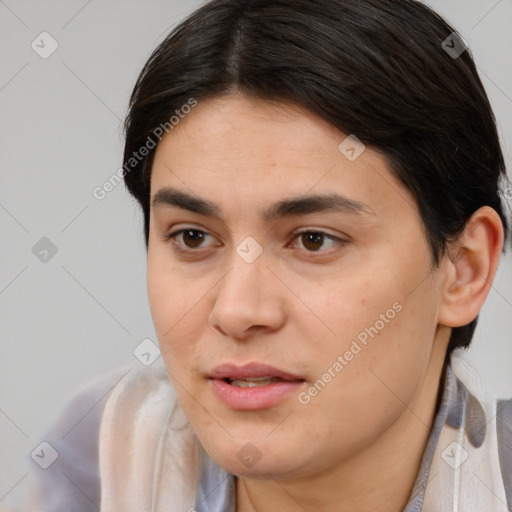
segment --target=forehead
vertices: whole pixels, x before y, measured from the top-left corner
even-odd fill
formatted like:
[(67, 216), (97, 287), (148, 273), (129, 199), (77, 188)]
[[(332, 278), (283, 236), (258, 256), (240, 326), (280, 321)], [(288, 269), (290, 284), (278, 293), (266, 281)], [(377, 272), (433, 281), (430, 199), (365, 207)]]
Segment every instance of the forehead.
[(353, 139), (311, 112), (295, 104), (270, 102), (238, 95), (201, 101), (158, 145), (153, 163), (151, 182), (151, 196), (152, 202), (163, 187), (168, 187), (188, 195), (194, 195), (226, 208), (232, 206), (246, 210), (254, 206), (254, 211), (263, 212), (264, 207), (286, 198), (332, 194), (340, 195), (356, 204), (366, 205), (370, 210), (392, 213), (401, 209), (416, 210), (412, 197), (391, 172), (386, 159), (379, 153), (369, 148), (354, 146), (357, 158), (347, 158), (345, 145)]
[(156, 158), (162, 153), (184, 162), (201, 164), (205, 171), (212, 170), (219, 172), (230, 169), (234, 165), (238, 165), (237, 173), (250, 173), (267, 169), (271, 172), (275, 166), (284, 171), (284, 167), (309, 168), (311, 164), (326, 161), (333, 161), (333, 156), (337, 157), (339, 141), (345, 137), (340, 131), (314, 114), (300, 106), (290, 103), (271, 102), (235, 94), (230, 96), (210, 99), (202, 101), (169, 132), (158, 146)]

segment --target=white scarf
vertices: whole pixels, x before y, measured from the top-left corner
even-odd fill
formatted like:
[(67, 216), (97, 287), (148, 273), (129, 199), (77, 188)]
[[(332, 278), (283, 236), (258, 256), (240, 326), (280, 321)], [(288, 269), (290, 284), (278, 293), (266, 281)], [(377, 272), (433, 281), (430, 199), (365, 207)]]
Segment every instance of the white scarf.
[[(100, 432), (100, 468), (102, 491), (101, 512), (234, 512), (234, 478), (219, 467), (206, 455), (189, 425), (177, 401), (164, 367), (134, 369), (116, 386), (106, 404)], [(512, 401), (498, 403), (500, 415), (496, 422), (496, 405), (481, 406), (481, 402), (470, 393), (449, 367), (446, 374), (445, 394), (425, 451), (424, 461), (405, 512), (509, 512), (506, 493), (510, 494), (512, 454)], [(205, 501), (203, 485), (208, 479), (215, 479), (219, 485), (215, 494)], [(506, 476), (502, 477), (497, 440), (497, 427), (500, 431), (501, 465)]]

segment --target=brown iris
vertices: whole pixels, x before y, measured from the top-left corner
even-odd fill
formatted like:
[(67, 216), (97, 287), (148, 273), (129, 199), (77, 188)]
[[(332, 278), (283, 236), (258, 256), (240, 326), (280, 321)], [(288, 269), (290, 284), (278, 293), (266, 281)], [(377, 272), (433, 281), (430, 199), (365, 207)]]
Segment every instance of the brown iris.
[(184, 230), (183, 233), (183, 239), (185, 243), (188, 247), (193, 248), (199, 247), (205, 238), (205, 233), (197, 230)]
[(302, 242), (305, 248), (309, 250), (316, 251), (320, 249), (323, 245), (324, 241), (324, 235), (321, 233), (310, 232), (301, 234)]

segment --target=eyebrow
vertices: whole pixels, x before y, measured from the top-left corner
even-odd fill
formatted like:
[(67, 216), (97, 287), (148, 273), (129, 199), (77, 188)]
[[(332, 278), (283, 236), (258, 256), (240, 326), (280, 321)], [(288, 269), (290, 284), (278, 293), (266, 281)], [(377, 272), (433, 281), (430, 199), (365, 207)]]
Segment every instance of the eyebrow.
[[(302, 196), (283, 199), (269, 206), (261, 215), (263, 219), (269, 222), (288, 217), (301, 216), (316, 213), (322, 213), (335, 212), (355, 215), (368, 214), (376, 214), (373, 210), (365, 204), (336, 193)], [(162, 207), (175, 207), (209, 217), (213, 217), (223, 220), (220, 208), (212, 202), (191, 194), (169, 187), (158, 190), (153, 197), (152, 204), (153, 208)]]

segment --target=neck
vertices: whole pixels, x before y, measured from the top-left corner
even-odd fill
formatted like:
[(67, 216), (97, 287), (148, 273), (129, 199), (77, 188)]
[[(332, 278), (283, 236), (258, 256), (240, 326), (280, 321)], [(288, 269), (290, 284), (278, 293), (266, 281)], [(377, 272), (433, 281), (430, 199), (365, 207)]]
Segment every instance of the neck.
[(291, 481), (272, 478), (261, 480), (237, 478), (237, 512), (303, 512), (310, 509), (319, 512), (351, 512), (355, 510), (359, 512), (401, 512), (406, 505), (417, 475), (436, 412), (437, 399), (449, 333), (441, 329), (436, 334), (438, 343), (434, 342), (431, 360), (418, 393), (412, 402), (406, 405), (402, 414), (374, 443), (352, 457), (323, 473)]

